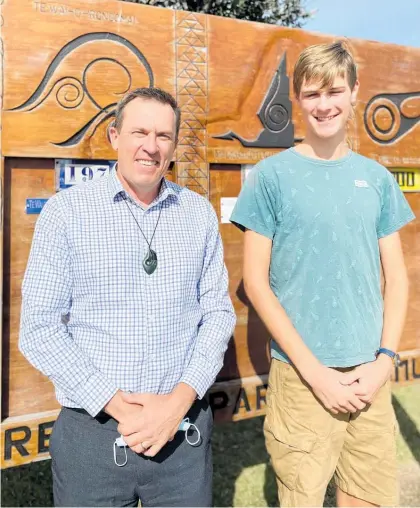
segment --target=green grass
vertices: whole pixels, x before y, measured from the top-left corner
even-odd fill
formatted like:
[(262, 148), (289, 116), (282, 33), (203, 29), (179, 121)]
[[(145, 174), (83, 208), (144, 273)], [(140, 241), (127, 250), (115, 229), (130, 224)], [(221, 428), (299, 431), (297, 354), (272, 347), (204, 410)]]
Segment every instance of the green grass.
[[(216, 426), (213, 436), (214, 466), (214, 506), (274, 506), (278, 505), (274, 473), (269, 465), (262, 432), (263, 418), (255, 418), (235, 423)], [(420, 506), (420, 476), (416, 468), (420, 463), (420, 383), (394, 389), (394, 405), (400, 428), (400, 435), (398, 439), (398, 455), (401, 471), (414, 467), (414, 473), (405, 484), (401, 501), (403, 505)], [(52, 506), (50, 462), (46, 461), (6, 470), (2, 473), (2, 506)], [(324, 506), (335, 506), (334, 489), (330, 484)]]
[(394, 388), (393, 392), (394, 396), (393, 401), (395, 411), (399, 425), (398, 446), (398, 458), (401, 464), (410, 461), (417, 461), (420, 465), (420, 384), (416, 383), (403, 387)]

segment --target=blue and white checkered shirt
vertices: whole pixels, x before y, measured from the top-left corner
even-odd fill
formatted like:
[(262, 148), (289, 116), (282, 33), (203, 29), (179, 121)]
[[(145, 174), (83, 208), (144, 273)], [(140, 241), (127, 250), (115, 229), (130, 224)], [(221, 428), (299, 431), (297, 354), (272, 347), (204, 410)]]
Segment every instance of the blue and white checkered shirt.
[[(165, 179), (158, 196), (147, 210), (143, 210), (124, 190), (113, 169), (109, 176), (58, 193), (47, 202), (37, 222), (22, 291), (23, 295), (19, 346), (22, 352), (33, 365), (51, 379), (55, 386), (57, 399), (63, 406), (84, 408), (94, 417), (118, 390), (167, 394), (180, 382), (191, 385), (201, 399), (212, 384), (223, 363), (223, 356), (235, 325), (235, 315), (228, 292), (228, 279), (223, 260), (223, 250), (216, 213), (206, 199)], [(151, 239), (161, 209), (161, 215), (152, 244), (158, 259), (157, 270), (150, 276), (141, 267), (148, 247), (127, 205), (135, 216), (147, 239)]]

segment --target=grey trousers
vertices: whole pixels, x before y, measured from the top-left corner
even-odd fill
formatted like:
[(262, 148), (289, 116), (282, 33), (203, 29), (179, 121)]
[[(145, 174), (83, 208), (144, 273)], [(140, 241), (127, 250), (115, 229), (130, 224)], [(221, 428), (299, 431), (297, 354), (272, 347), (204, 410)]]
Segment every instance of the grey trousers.
[[(84, 412), (80, 412), (67, 408), (63, 408), (55, 424), (50, 441), (50, 451), (52, 459), (53, 489), (55, 506), (137, 506), (139, 499), (143, 507), (167, 506), (182, 507), (193, 506), (207, 507), (212, 505), (212, 456), (210, 439), (213, 421), (211, 409), (205, 400), (195, 402), (188, 414), (190, 421), (196, 424), (202, 436), (200, 443), (196, 446), (192, 446), (185, 441), (185, 432), (177, 432), (173, 441), (166, 444), (156, 457), (148, 458), (135, 453), (127, 447), (127, 464), (119, 468), (114, 461), (113, 443), (119, 435), (117, 431), (117, 422), (105, 414), (101, 414), (94, 418)], [(119, 463), (124, 462), (124, 449), (117, 448), (117, 458)]]

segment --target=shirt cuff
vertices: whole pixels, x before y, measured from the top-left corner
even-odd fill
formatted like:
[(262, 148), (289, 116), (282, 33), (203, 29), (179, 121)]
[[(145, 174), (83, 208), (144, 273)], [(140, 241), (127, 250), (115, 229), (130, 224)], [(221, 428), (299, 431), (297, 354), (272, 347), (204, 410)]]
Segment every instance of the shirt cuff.
[(202, 399), (215, 380), (215, 378), (204, 369), (190, 366), (184, 373), (179, 381), (180, 382), (187, 384), (193, 388), (196, 392), (199, 399)]
[(87, 381), (76, 393), (76, 401), (94, 418), (105, 406), (118, 391), (118, 387), (116, 387), (112, 381), (107, 378), (100, 372), (95, 372), (89, 377)]

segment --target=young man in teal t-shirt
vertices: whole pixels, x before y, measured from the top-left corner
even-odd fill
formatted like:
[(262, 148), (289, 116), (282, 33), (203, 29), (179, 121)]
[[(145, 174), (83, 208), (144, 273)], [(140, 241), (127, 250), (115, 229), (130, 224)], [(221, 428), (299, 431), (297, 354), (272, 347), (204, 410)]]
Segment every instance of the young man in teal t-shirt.
[[(408, 282), (398, 230), (414, 217), (392, 174), (379, 164), (350, 150), (346, 142), (346, 130), (359, 87), (355, 62), (347, 48), (341, 42), (309, 47), (300, 55), (294, 70), (294, 89), (307, 130), (302, 144), (259, 162), (246, 180), (231, 218), (232, 222), (245, 231), (244, 250), (244, 283), (249, 299), (272, 335), (272, 359), (267, 397), (267, 414), (264, 429), (267, 446), (277, 478), (281, 506), (321, 506), (329, 480), (335, 475), (338, 506), (396, 505), (397, 485), (395, 439), (396, 422), (392, 407), (389, 381), (405, 318), (408, 295)], [(384, 299), (381, 293), (381, 264), (385, 280)]]

